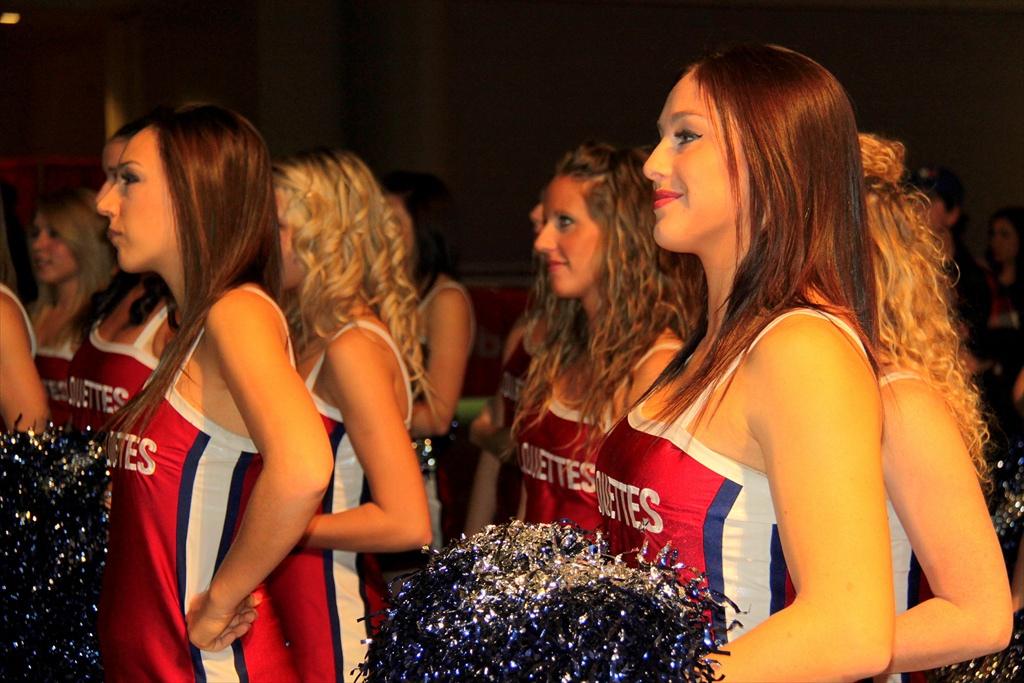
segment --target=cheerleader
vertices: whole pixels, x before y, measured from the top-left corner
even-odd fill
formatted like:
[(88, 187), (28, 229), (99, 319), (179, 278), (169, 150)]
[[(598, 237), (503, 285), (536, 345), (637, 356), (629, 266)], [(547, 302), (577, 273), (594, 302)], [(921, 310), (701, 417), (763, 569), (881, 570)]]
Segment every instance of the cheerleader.
[(693, 280), (682, 276), (685, 258), (660, 253), (652, 239), (651, 191), (641, 172), (644, 153), (638, 149), (616, 149), (606, 144), (586, 143), (567, 153), (559, 163), (543, 197), (543, 219), (533, 245), (546, 270), (533, 289), (521, 351), (530, 350), (529, 369), (519, 393), (513, 428), (523, 483), (519, 517), (529, 522), (550, 522), (566, 519), (593, 530), (600, 522), (595, 491), (594, 464), (597, 442), (616, 417), (643, 393), (677, 351), (688, 322), (690, 296), (686, 285)]
[(383, 608), (386, 591), (374, 557), (365, 553), (404, 551), (429, 544), (431, 533), (425, 492), (408, 432), (415, 389), (422, 389), (424, 376), (415, 325), (416, 291), (407, 276), (405, 244), (376, 180), (362, 161), (347, 151), (316, 150), (291, 156), (274, 166), (288, 317), (298, 350), (299, 370), (328, 430), (335, 457), (333, 483), (304, 538), (305, 550), (289, 555), (278, 570), (270, 586), (272, 594), (288, 597), (280, 601), (284, 625), (303, 681), (349, 680), (366, 654), (364, 640), (373, 633), (369, 616)]
[[(470, 425), (469, 436), (471, 442), (481, 450), (473, 481), (464, 530), (467, 536), (472, 535), (492, 523), (501, 523), (515, 516), (518, 510), (521, 485), (521, 473), (515, 458), (515, 447), (510, 435), (520, 391), (530, 365), (530, 356), (522, 343), (526, 322), (525, 317), (519, 317), (507, 337), (503, 348), (500, 381), (497, 393)], [(542, 203), (537, 203), (528, 215), (536, 235), (544, 224)]]
[(47, 391), (52, 421), (59, 426), (67, 423), (70, 416), (68, 385), (69, 364), (80, 343), (91, 296), (106, 287), (114, 270), (113, 252), (105, 236), (107, 220), (95, 212), (95, 193), (82, 188), (57, 192), (40, 200), (29, 234), (32, 263), (40, 294), (30, 312), (38, 344), (35, 359), (39, 374)]
[[(893, 653), (888, 672), (914, 671), (945, 665), (1001, 649), (1009, 639), (1011, 621), (1009, 591), (1000, 551), (979, 482), (987, 477), (984, 450), (988, 435), (981, 412), (980, 397), (960, 356), (960, 345), (950, 301), (952, 286), (943, 270), (941, 246), (927, 224), (925, 197), (907, 191), (900, 183), (905, 173), (903, 145), (862, 133), (860, 143), (866, 183), (866, 223), (873, 243), (875, 286), (878, 296), (880, 386), (884, 417), (882, 452), (887, 491), (891, 502), (890, 520), (897, 613)], [(925, 577), (931, 594), (922, 594)]]
[[(410, 277), (418, 291), (418, 331), (431, 393), (418, 395), (413, 410), (410, 432), (414, 439), (426, 485), (435, 547), (443, 546), (442, 509), (452, 501), (438, 467), (453, 438), (453, 422), (475, 336), (475, 321), (469, 291), (456, 279), (455, 258), (446, 238), (454, 228), (452, 198), (444, 182), (430, 174), (395, 170), (383, 177), (381, 182), (399, 225), (409, 254)], [(389, 568), (402, 569), (421, 564), (420, 558), (399, 555), (383, 558)]]
[[(111, 416), (139, 391), (156, 366), (160, 353), (170, 334), (167, 302), (169, 294), (163, 281), (157, 275), (129, 273), (118, 271), (107, 289), (94, 297), (90, 313), (85, 325), (86, 334), (70, 363), (68, 373), (68, 388), (71, 424), (77, 429), (100, 430)], [(127, 124), (118, 130), (103, 147), (102, 160), (106, 180), (98, 196), (103, 197), (116, 182), (117, 167), (121, 156), (131, 137), (151, 123), (149, 116)]]
[(115, 417), (107, 444), (113, 483), (108, 559), (101, 593), (99, 631), (107, 680), (297, 680), (272, 601), (266, 598), (262, 582), (301, 538), (326, 489), (331, 469), (330, 446), (315, 407), (293, 364), (287, 326), (273, 299), (280, 281), (280, 259), (269, 155), (260, 134), (239, 114), (202, 104), (164, 114), (130, 139), (118, 165), (117, 182), (99, 201), (99, 208), (111, 221), (110, 232), (122, 270), (156, 273), (166, 282), (180, 313), (180, 325), (146, 386)]
[(30, 318), (15, 292), (16, 282), (15, 272), (7, 241), (6, 227), (0, 213), (0, 431), (42, 429), (49, 418), (47, 397), (34, 362), (36, 350), (36, 341)]
[(696, 254), (703, 268), (706, 286), (700, 325), (645, 398), (609, 433), (598, 456), (597, 497), (613, 553), (672, 552), (670, 559), (706, 574), (710, 587), (734, 600), (711, 613), (713, 632), (728, 655), (717, 658), (724, 680), (796, 680), (855, 679), (881, 672), (891, 658), (894, 611), (890, 556), (880, 449), (882, 414), (870, 353), (877, 332), (868, 236), (862, 225), (862, 181), (856, 127), (850, 101), (834, 77), (810, 59), (781, 47), (752, 45), (710, 54), (687, 68), (670, 93), (658, 121), (660, 141), (644, 167), (654, 186), (655, 240), (668, 251)]

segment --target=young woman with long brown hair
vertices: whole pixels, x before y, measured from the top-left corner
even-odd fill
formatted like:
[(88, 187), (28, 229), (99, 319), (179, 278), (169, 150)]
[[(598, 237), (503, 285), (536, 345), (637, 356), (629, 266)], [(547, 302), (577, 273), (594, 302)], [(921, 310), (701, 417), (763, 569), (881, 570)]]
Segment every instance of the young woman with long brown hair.
[(608, 436), (598, 456), (598, 499), (613, 552), (633, 553), (645, 546), (652, 556), (670, 546), (681, 566), (705, 572), (710, 587), (735, 601), (712, 612), (713, 631), (728, 655), (717, 658), (726, 680), (796, 680), (855, 679), (881, 672), (891, 657), (894, 612), (890, 556), (881, 460), (881, 407), (870, 352), (878, 336), (868, 236), (863, 227), (862, 177), (855, 120), (849, 98), (832, 75), (807, 57), (779, 47), (750, 45), (709, 54), (686, 69), (670, 93), (658, 120), (660, 141), (644, 167), (654, 185), (655, 239), (666, 250), (697, 255), (703, 268), (705, 285), (701, 323), (649, 393)]
[(166, 282), (180, 313), (180, 325), (145, 388), (116, 416), (107, 444), (113, 482), (108, 558), (101, 597), (99, 633), (105, 673), (108, 680), (248, 680), (296, 680), (272, 602), (264, 599), (263, 580), (298, 542), (326, 491), (331, 469), (330, 445), (311, 397), (293, 366), (287, 323), (273, 300), (280, 283), (280, 252), (269, 155), (262, 138), (247, 120), (228, 110), (208, 105), (186, 107), (161, 117), (131, 138), (118, 165), (118, 180), (97, 205), (111, 220), (110, 232), (122, 270), (156, 273)]

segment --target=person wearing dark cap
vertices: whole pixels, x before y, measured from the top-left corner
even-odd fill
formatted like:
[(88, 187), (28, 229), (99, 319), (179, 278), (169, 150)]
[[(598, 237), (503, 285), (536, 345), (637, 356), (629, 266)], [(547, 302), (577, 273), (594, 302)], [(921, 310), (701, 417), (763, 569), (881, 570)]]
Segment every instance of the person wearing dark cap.
[(910, 181), (930, 197), (929, 221), (942, 246), (947, 266), (955, 283), (957, 312), (964, 328), (963, 333), (966, 347), (970, 354), (969, 365), (976, 374), (984, 371), (990, 362), (986, 331), (991, 305), (991, 291), (987, 272), (974, 258), (963, 240), (967, 224), (967, 216), (964, 211), (964, 187), (957, 175), (948, 169), (937, 166), (923, 166), (913, 173)]

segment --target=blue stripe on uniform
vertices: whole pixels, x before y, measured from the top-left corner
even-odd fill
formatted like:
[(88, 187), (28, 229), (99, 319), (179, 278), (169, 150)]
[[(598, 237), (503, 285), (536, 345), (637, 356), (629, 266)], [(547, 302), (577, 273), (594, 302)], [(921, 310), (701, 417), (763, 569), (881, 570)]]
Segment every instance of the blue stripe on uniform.
[(905, 607), (908, 610), (916, 606), (920, 601), (920, 585), (922, 570), (915, 554), (912, 553), (907, 580), (907, 603)]
[(769, 585), (770, 589), (770, 607), (769, 614), (774, 614), (786, 607), (786, 581), (788, 571), (777, 524), (773, 524), (770, 545)]
[[(742, 488), (739, 483), (724, 479), (707, 512), (702, 531), (705, 569), (710, 589), (724, 596), (724, 582), (722, 553), (724, 524)], [(719, 606), (712, 610), (712, 624), (716, 638), (723, 642), (727, 642), (724, 606)]]
[[(246, 475), (254, 457), (255, 453), (241, 452), (233, 471), (230, 483), (224, 522), (214, 568), (214, 573), (219, 568), (231, 545), (237, 525)], [(248, 683), (249, 679), (242, 646), (240, 640), (236, 639), (231, 645), (236, 672), (241, 683)]]
[[(179, 487), (176, 521), (176, 574), (179, 604), (184, 618), (187, 608), (185, 604), (187, 557), (186, 559), (187, 536), (194, 483), (200, 459), (210, 440), (210, 436), (202, 432), (199, 432), (188, 452), (183, 465)], [(199, 649), (189, 643), (190, 656), (195, 674), (197, 683), (206, 683), (206, 676)]]
[(246, 473), (255, 455), (254, 453), (241, 452), (232, 474), (229, 489), (224, 522), (222, 530), (214, 567), (214, 573), (219, 568), (233, 541), (233, 536), (237, 523)]
[[(341, 639), (341, 627), (333, 569), (333, 552), (325, 549), (322, 553), (323, 558), (327, 603), (332, 639), (335, 679), (336, 683), (344, 683), (344, 660)], [(343, 423), (337, 423), (329, 435), (332, 454), (336, 454), (346, 431)], [(323, 514), (330, 514), (334, 512), (334, 488), (332, 475), (332, 484), (328, 488), (323, 500)]]

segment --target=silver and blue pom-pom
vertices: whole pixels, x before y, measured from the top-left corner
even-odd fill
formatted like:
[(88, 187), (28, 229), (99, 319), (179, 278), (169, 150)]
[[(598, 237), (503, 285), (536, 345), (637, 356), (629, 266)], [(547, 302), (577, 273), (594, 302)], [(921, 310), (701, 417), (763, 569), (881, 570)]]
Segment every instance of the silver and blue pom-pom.
[(515, 521), (491, 527), (433, 554), (427, 566), (403, 581), (379, 630), (370, 641), (366, 660), (358, 668), (367, 681), (443, 680), (542, 681), (711, 681), (716, 675), (709, 655), (716, 652), (708, 616), (723, 600), (712, 595), (701, 575), (680, 584), (676, 570), (665, 562), (629, 567), (618, 557), (610, 557), (602, 537), (565, 524), (527, 524)]
[(43, 432), (21, 432), (0, 434), (0, 633), (0, 680), (102, 680), (96, 626), (100, 580), (106, 556), (107, 512), (104, 503), (108, 479), (106, 458), (90, 438), (92, 434), (51, 428)]
[[(1007, 568), (1012, 577), (1013, 565), (1017, 558), (1019, 545), (1024, 541), (1024, 435), (1018, 435), (1010, 441), (1008, 450), (994, 464), (992, 475), (996, 483), (991, 502), (993, 524), (1007, 563)], [(939, 669), (931, 677), (942, 683), (1024, 683), (1024, 609), (1014, 615), (1013, 633), (1008, 647), (996, 653)]]

